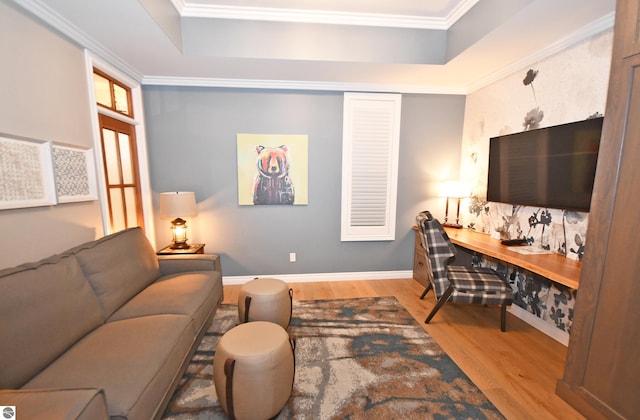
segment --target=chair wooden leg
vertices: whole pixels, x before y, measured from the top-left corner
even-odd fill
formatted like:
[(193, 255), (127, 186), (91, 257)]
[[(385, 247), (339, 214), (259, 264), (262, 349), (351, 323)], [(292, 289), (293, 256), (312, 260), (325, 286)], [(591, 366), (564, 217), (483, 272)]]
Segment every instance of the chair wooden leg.
[(426, 295), (432, 288), (432, 285), (430, 281), (427, 286), (423, 292), (420, 297), (420, 299), (423, 299)]
[(432, 318), (436, 313), (446, 302), (453, 292), (454, 290), (453, 286), (449, 285), (449, 286), (438, 301), (437, 302), (435, 306), (427, 317), (425, 321), (426, 324), (428, 324)]
[(501, 331), (504, 332), (506, 331), (506, 312), (507, 306), (506, 304), (502, 304), (501, 307)]

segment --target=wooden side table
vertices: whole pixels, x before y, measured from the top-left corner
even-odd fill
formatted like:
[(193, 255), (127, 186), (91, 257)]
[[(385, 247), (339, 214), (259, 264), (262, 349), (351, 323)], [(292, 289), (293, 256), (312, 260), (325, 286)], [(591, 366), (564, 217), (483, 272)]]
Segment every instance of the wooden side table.
[(190, 244), (189, 248), (181, 249), (172, 249), (170, 244), (157, 252), (157, 255), (171, 255), (194, 254), (204, 254), (204, 250), (205, 244)]

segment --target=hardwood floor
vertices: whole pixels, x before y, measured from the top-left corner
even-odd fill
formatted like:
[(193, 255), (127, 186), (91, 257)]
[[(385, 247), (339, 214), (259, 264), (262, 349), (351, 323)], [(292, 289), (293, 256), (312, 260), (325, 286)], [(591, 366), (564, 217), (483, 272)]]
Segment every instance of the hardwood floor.
[[(567, 352), (567, 348), (514, 316), (507, 314), (507, 331), (502, 333), (499, 327), (500, 317), (499, 308), (477, 305), (446, 303), (427, 326), (424, 321), (435, 302), (431, 291), (423, 300), (418, 299), (424, 288), (414, 279), (391, 279), (335, 282), (289, 283), (295, 300), (305, 300), (389, 296), (395, 296), (419, 323), (508, 419), (583, 419), (583, 417), (555, 394), (556, 381), (562, 376)], [(224, 303), (236, 303), (240, 285), (226, 285)]]

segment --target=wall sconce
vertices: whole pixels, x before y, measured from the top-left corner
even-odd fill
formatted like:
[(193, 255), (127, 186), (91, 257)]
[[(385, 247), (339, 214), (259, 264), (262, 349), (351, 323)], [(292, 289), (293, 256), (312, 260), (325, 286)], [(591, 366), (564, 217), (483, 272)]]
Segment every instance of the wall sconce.
[(192, 217), (197, 214), (196, 207), (195, 192), (165, 192), (160, 194), (160, 217), (167, 218), (175, 218), (171, 223), (172, 237), (173, 243), (170, 249), (187, 249), (190, 247), (187, 243), (187, 228), (186, 221), (181, 217)]
[[(443, 225), (444, 226), (456, 228), (462, 228), (462, 225), (459, 223), (460, 219), (460, 208), (461, 198), (470, 197), (470, 187), (467, 183), (460, 181), (446, 181), (440, 187), (438, 196), (442, 197), (446, 197), (445, 219)], [(452, 198), (457, 199), (457, 204), (456, 219), (455, 223), (448, 223), (449, 201)]]

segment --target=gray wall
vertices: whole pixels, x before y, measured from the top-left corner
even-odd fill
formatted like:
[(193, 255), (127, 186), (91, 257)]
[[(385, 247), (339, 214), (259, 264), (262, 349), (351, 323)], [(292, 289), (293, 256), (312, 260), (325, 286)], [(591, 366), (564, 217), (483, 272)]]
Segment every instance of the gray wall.
[[(92, 128), (83, 51), (3, 2), (0, 2), (0, 54), (2, 61), (0, 72), (0, 133), (78, 145), (92, 147)], [(97, 201), (22, 209), (0, 210), (0, 269), (29, 261), (33, 261), (103, 235), (100, 211)]]
[[(436, 197), (437, 182), (458, 176), (465, 100), (464, 96), (428, 95), (403, 95), (396, 241), (362, 242), (340, 242), (342, 119), (343, 97), (342, 92), (313, 92), (145, 86), (143, 92), (152, 188), (156, 207), (160, 191), (195, 191), (199, 213), (191, 222), (191, 243), (206, 243), (206, 252), (220, 253), (225, 276), (386, 271), (412, 270), (414, 235), (412, 228), (417, 211), (429, 208), (437, 215), (444, 213), (444, 200)], [(309, 204), (305, 206), (238, 206), (237, 190), (236, 133), (283, 134), (307, 134), (309, 138)], [(157, 247), (165, 246), (170, 240), (169, 220), (156, 219)], [(290, 264), (288, 252), (296, 252), (298, 261)]]

